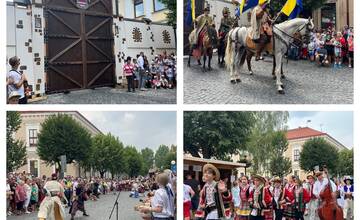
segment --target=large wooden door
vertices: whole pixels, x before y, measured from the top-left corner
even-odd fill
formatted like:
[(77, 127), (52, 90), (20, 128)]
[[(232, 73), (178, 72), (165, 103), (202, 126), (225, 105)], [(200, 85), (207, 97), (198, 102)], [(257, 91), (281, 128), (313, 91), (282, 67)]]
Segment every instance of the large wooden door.
[(114, 43), (112, 29), (112, 0), (45, 0), (45, 12), (46, 24), (45, 28), (46, 58), (47, 80), (46, 89), (48, 93), (59, 92), (104, 86), (111, 86), (115, 85), (115, 73), (113, 45)]

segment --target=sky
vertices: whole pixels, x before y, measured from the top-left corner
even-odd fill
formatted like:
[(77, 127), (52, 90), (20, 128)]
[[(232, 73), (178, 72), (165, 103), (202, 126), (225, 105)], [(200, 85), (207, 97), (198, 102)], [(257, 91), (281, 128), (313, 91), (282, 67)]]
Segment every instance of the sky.
[[(288, 128), (290, 129), (307, 126), (316, 130), (324, 132), (328, 134), (334, 138), (345, 146), (349, 148), (353, 148), (353, 112), (335, 112), (327, 111), (323, 112), (309, 111), (305, 111), (303, 112), (289, 112)], [(306, 122), (311, 119), (311, 122)]]
[(140, 111), (107, 111), (99, 112), (81, 111), (80, 113), (96, 126), (101, 131), (105, 134), (110, 132), (113, 135), (118, 137), (125, 146), (132, 145), (140, 150), (147, 147), (156, 151), (158, 147), (162, 144), (169, 146), (172, 144), (176, 145), (176, 112), (158, 112), (152, 111), (148, 112)]

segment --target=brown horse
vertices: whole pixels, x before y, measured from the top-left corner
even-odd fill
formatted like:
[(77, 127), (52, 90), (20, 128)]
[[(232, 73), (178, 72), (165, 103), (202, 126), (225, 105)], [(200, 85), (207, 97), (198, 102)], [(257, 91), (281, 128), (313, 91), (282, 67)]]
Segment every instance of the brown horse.
[[(199, 35), (198, 44), (197, 48), (192, 47), (189, 55), (188, 64), (189, 68), (190, 66), (191, 60), (191, 56), (193, 56), (198, 59), (198, 64), (201, 65), (200, 59), (202, 55), (203, 57), (203, 65), (202, 69), (205, 73), (206, 69), (206, 61), (208, 56), (208, 70), (212, 70), (211, 63), (211, 61), (213, 53), (213, 48), (216, 47), (218, 40), (216, 31), (214, 27), (210, 26), (205, 29), (200, 37)], [(196, 33), (194, 30), (189, 36), (189, 41), (192, 42), (192, 39)]]

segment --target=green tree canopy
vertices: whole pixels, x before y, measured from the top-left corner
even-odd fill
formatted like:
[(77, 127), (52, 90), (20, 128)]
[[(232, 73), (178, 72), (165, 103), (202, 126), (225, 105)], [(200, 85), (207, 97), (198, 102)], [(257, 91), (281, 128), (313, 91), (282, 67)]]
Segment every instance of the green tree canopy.
[(248, 141), (254, 121), (254, 112), (241, 112), (236, 111), (232, 112), (213, 111), (203, 112), (184, 112), (184, 151), (195, 157), (200, 157), (200, 153), (205, 158), (209, 159), (209, 158), (213, 157), (217, 159), (228, 160), (230, 154), (237, 154), (242, 150), (246, 149), (246, 145)]
[(38, 143), (37, 152), (40, 158), (48, 164), (57, 164), (59, 169), (61, 166), (59, 157), (62, 155), (66, 155), (67, 163), (71, 163), (75, 161), (80, 162), (86, 160), (89, 156), (89, 150), (91, 150), (91, 137), (89, 132), (81, 125), (76, 121), (71, 116), (63, 114), (59, 114), (57, 115), (51, 116), (44, 121), (41, 125), (41, 131), (38, 136)]
[(170, 148), (170, 150), (167, 154), (164, 159), (163, 169), (171, 169), (171, 161), (175, 161), (175, 162), (177, 161), (176, 158), (177, 147), (174, 145), (173, 144)]
[(341, 176), (348, 175), (353, 176), (354, 174), (354, 170), (353, 172), (354, 166), (354, 151), (353, 149), (349, 150), (350, 149), (345, 149), (338, 152), (338, 153), (337, 174)]
[(135, 147), (131, 146), (127, 146), (124, 150), (124, 156), (126, 163), (126, 173), (131, 177), (135, 177), (141, 174), (141, 170), (143, 169), (143, 162), (141, 154), (139, 153)]
[(153, 150), (149, 148), (146, 148), (141, 150), (141, 154), (143, 162), (143, 175), (147, 174), (150, 168), (151, 169), (153, 167), (154, 163), (154, 152)]
[(278, 176), (281, 178), (290, 173), (291, 173), (291, 160), (283, 156), (288, 147), (288, 142), (286, 137), (286, 133), (283, 131), (278, 131), (273, 134), (272, 142), (271, 143), (273, 147), (274, 151), (273, 150), (273, 155), (270, 156), (270, 171), (273, 176)]
[(330, 172), (336, 170), (338, 159), (338, 153), (337, 149), (323, 138), (313, 138), (307, 141), (306, 141), (300, 154), (300, 168), (308, 172), (313, 171), (315, 166), (320, 166), (326, 165)]
[(176, 15), (177, 9), (177, 5), (176, 0), (160, 0), (160, 2), (162, 2), (169, 11), (167, 14), (168, 24), (174, 27), (176, 27), (177, 19), (177, 13)]
[(160, 145), (156, 151), (155, 156), (155, 164), (157, 168), (164, 169), (165, 166), (167, 165), (165, 160), (164, 160), (169, 153), (170, 151), (169, 147), (165, 145)]
[(99, 134), (92, 138), (92, 143), (91, 158), (92, 166), (95, 170), (100, 172), (102, 178), (105, 172), (110, 172), (114, 175), (119, 174), (124, 171), (125, 164), (124, 163), (124, 149), (123, 145), (118, 138), (108, 133), (107, 135)]
[(7, 154), (7, 172), (12, 172), (24, 165), (26, 164), (26, 146), (22, 141), (14, 139), (16, 131), (20, 128), (21, 122), (20, 114), (18, 112), (14, 111), (8, 111), (6, 115), (6, 132)]

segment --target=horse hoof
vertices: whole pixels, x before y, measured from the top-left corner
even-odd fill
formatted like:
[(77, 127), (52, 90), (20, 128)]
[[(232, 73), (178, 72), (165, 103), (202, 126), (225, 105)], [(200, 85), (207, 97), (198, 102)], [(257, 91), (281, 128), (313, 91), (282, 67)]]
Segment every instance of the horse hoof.
[(236, 84), (236, 81), (234, 80), (229, 81), (233, 84)]
[(283, 90), (278, 90), (278, 93), (284, 95), (285, 93), (285, 91)]
[(271, 77), (274, 79), (272, 80), (276, 80), (276, 76)]
[(254, 74), (253, 71), (250, 71), (249, 74), (252, 75)]
[(286, 87), (283, 85), (281, 85), (281, 88), (284, 89)]
[(241, 81), (241, 79), (236, 79), (236, 82), (240, 83)]
[(285, 75), (281, 75), (281, 78), (284, 79), (286, 78)]

